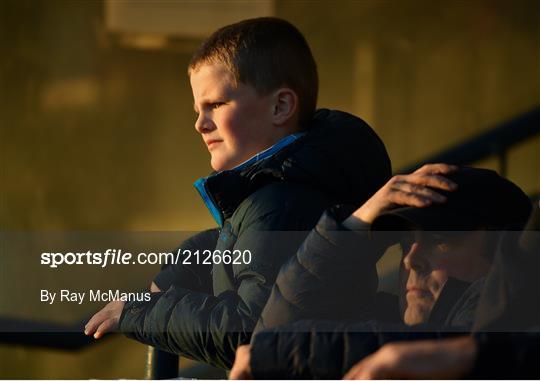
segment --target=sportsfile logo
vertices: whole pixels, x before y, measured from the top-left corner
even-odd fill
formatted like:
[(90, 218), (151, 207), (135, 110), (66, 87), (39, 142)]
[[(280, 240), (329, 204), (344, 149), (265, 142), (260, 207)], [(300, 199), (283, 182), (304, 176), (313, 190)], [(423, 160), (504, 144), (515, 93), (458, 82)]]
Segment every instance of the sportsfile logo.
[(61, 265), (84, 265), (82, 264), (95, 265), (105, 267), (109, 265), (120, 264), (125, 265), (137, 262), (132, 261), (133, 255), (128, 252), (124, 252), (120, 249), (108, 249), (104, 252), (93, 252), (89, 250), (85, 252), (70, 252), (62, 253), (58, 252), (54, 253), (48, 252), (43, 252), (41, 255), (41, 265), (47, 265), (51, 268), (56, 268)]
[(85, 252), (45, 252), (41, 253), (41, 264), (53, 268), (57, 268), (62, 265), (95, 265), (103, 268), (109, 265), (127, 265), (131, 264), (152, 265), (167, 265), (172, 264), (193, 265), (234, 264), (249, 264), (252, 259), (252, 254), (250, 250), (211, 250), (195, 251), (178, 249), (176, 253), (167, 252), (149, 253), (141, 252), (134, 256), (132, 253), (123, 251), (122, 249), (108, 249), (103, 252), (93, 252), (89, 250)]

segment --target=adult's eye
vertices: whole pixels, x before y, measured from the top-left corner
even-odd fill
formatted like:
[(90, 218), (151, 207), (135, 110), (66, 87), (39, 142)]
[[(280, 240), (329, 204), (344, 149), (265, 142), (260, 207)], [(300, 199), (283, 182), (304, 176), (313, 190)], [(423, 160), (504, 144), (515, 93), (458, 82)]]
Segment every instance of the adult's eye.
[(414, 237), (410, 234), (405, 234), (400, 237), (399, 242), (400, 245), (402, 250), (403, 255), (405, 255), (410, 251), (412, 246), (414, 243)]
[(448, 243), (444, 242), (439, 242), (438, 244), (437, 242), (437, 247), (438, 251), (442, 253), (446, 253), (449, 252), (450, 248), (450, 245)]

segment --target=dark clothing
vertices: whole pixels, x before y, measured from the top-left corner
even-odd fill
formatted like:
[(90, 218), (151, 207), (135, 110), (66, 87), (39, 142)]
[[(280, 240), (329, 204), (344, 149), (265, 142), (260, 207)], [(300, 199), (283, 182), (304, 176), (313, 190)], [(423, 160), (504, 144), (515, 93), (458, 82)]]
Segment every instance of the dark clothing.
[[(377, 291), (378, 279), (375, 265), (384, 251), (371, 236), (369, 231), (349, 231), (341, 225), (341, 221), (351, 213), (352, 208), (340, 207), (328, 210), (306, 239), (295, 256), (282, 267), (260, 320), (258, 329), (273, 328), (256, 334), (253, 339), (251, 353), (251, 366), (253, 374), (258, 378), (341, 378), (348, 368), (389, 341), (435, 338), (467, 332), (472, 328), (476, 307), (484, 279), (468, 284), (451, 278), (446, 283), (432, 311), (429, 323), (421, 326), (409, 327), (402, 324), (397, 297)], [(307, 318), (338, 321), (342, 323), (307, 321), (296, 322)]]
[[(280, 271), (270, 297), (259, 321), (258, 329), (270, 328), (305, 319), (314, 319), (348, 321), (356, 322), (375, 318), (378, 322), (401, 322), (397, 297), (377, 291), (378, 279), (376, 264), (387, 247), (376, 244), (369, 230), (351, 231), (341, 225), (341, 221), (350, 215), (354, 207), (339, 206), (327, 210), (310, 233), (296, 254), (284, 265)], [(469, 284), (451, 278), (447, 283), (432, 311), (431, 323), (457, 327), (473, 327), (475, 309), (482, 287), (482, 280)]]
[[(362, 120), (345, 113), (319, 109), (309, 131), (302, 135), (291, 136), (234, 169), (217, 173), (195, 184), (220, 227), (217, 242), (212, 250), (250, 250), (252, 257), (249, 263), (226, 265), (221, 263), (195, 269), (175, 265), (156, 278), (157, 284), (171, 285), (167, 291), (155, 294), (150, 302), (131, 302), (126, 304), (120, 320), (120, 329), (132, 338), (159, 348), (228, 369), (233, 363), (236, 347), (249, 342), (253, 329), (266, 302), (278, 271), (284, 261), (294, 254), (310, 229), (315, 225), (323, 210), (334, 203), (348, 202), (359, 205), (387, 181), (391, 173), (389, 160), (384, 146), (378, 137)], [(215, 232), (205, 237), (203, 246), (215, 238)], [(189, 279), (173, 280), (175, 274)]]
[(540, 375), (540, 370), (538, 362), (540, 354), (540, 326), (530, 327), (528, 332), (488, 332), (476, 333), (474, 336), (477, 343), (477, 356), (472, 373), (466, 378), (475, 379), (539, 379)]
[[(175, 265), (169, 264), (164, 266), (154, 279), (154, 283), (158, 286), (160, 290), (167, 290), (173, 285), (178, 288), (183, 288), (195, 291), (208, 293), (212, 293), (211, 283), (212, 279), (207, 265), (194, 262), (188, 265), (181, 262)], [(212, 250), (216, 247), (219, 234), (219, 229), (209, 229), (194, 235), (186, 240), (177, 248), (172, 252), (177, 253), (184, 253), (187, 251), (193, 253), (198, 250), (202, 252), (206, 250)]]
[(318, 321), (303, 321), (270, 330), (265, 330), (254, 335), (251, 345), (251, 357), (250, 364), (254, 379), (341, 379), (346, 372), (358, 361), (377, 350), (383, 345), (390, 342), (445, 338), (463, 334), (459, 331), (454, 332), (427, 325), (412, 327), (394, 324), (380, 324), (374, 321), (352, 324)]
[(537, 206), (531, 216), (529, 223), (524, 232), (512, 231), (505, 232), (499, 245), (492, 269), (486, 278), (486, 286), (482, 296), (475, 327), (475, 331), (502, 332), (527, 330), (532, 326), (540, 326), (540, 305), (531, 301), (540, 301), (540, 286), (538, 282), (538, 270), (540, 266), (540, 211)]
[(540, 356), (540, 307), (537, 303), (540, 299), (540, 290), (537, 273), (540, 266), (540, 211), (537, 204), (524, 232), (506, 232), (495, 257), (493, 267), (486, 280), (486, 285), (479, 304), (474, 336), (478, 346), (477, 358), (471, 378), (494, 379), (538, 379), (540, 375), (538, 360)]
[(376, 247), (369, 237), (369, 231), (348, 231), (339, 222), (353, 211), (355, 207), (339, 206), (327, 210), (297, 252), (281, 269), (271, 294), (258, 323), (257, 330), (274, 327), (306, 319), (353, 321), (364, 320), (375, 317), (387, 316), (386, 321), (399, 321), (399, 313), (394, 298), (386, 294), (383, 301), (379, 303), (377, 299), (378, 276), (375, 265), (385, 249)]

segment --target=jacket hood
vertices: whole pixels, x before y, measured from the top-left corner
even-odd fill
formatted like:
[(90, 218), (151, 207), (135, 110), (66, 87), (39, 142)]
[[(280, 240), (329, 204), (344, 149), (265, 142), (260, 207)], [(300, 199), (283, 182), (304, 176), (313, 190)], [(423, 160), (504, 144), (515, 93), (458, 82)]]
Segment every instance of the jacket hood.
[(195, 185), (210, 211), (221, 227), (224, 220), (230, 217), (245, 198), (268, 183), (283, 181), (300, 184), (319, 190), (337, 203), (360, 205), (388, 181), (391, 175), (391, 163), (383, 143), (374, 131), (360, 118), (344, 112), (325, 109), (316, 110), (310, 128), (305, 132), (288, 136), (275, 145), (233, 169), (213, 174), (197, 181)]

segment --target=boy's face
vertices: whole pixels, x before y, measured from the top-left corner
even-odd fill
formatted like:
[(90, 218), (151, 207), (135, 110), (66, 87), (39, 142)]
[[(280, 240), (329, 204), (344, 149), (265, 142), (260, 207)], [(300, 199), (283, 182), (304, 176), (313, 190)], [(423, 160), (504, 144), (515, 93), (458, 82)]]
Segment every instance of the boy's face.
[(274, 127), (272, 118), (274, 106), (271, 95), (263, 96), (258, 95), (255, 89), (251, 86), (236, 82), (229, 70), (223, 64), (204, 64), (198, 70), (191, 73), (190, 80), (194, 98), (194, 108), (198, 116), (195, 125), (196, 130), (200, 133), (211, 155), (211, 165), (214, 170), (219, 171), (230, 169), (240, 164), (259, 152), (271, 146), (279, 140), (278, 129)]

